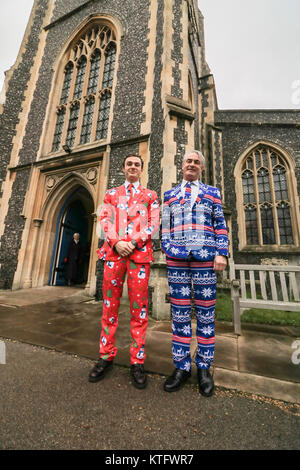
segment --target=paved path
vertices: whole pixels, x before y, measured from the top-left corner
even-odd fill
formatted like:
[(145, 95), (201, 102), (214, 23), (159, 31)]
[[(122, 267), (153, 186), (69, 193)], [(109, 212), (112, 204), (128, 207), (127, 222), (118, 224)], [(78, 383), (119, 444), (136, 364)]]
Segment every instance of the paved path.
[(95, 384), (88, 382), (87, 375), (94, 362), (89, 359), (10, 340), (5, 340), (6, 350), (6, 365), (0, 365), (1, 394), (0, 407), (0, 449), (49, 450), (69, 449), (126, 450), (181, 450), (242, 449), (246, 450), (263, 449), (300, 449), (300, 406), (244, 393), (217, 388), (214, 396), (210, 398), (201, 397), (195, 384), (188, 384), (180, 391), (170, 394), (163, 391), (164, 376), (150, 374), (148, 386), (145, 390), (137, 390), (130, 383), (128, 368), (116, 366), (104, 380)]
[[(100, 330), (100, 321), (102, 304), (86, 296), (83, 289), (62, 287), (46, 287), (16, 291), (0, 291), (0, 337), (14, 339), (36, 345), (45, 346), (56, 350), (80, 355), (84, 358), (97, 359)], [(300, 403), (300, 328), (283, 327), (243, 326), (243, 336), (236, 336), (230, 323), (216, 322), (216, 351), (213, 371), (215, 384), (228, 388), (262, 395), (294, 403)], [(173, 371), (171, 351), (172, 331), (170, 321), (156, 322), (150, 318), (146, 340), (146, 358), (145, 367), (150, 372), (167, 375)], [(117, 337), (118, 354), (115, 362), (122, 366), (129, 366), (129, 346), (131, 341), (129, 325), (129, 308), (125, 301), (121, 304)], [(194, 357), (197, 345), (194, 333), (190, 348)], [(197, 383), (196, 371), (193, 365), (191, 383)], [(293, 353), (298, 363), (292, 360)], [(298, 352), (293, 346), (298, 347)]]

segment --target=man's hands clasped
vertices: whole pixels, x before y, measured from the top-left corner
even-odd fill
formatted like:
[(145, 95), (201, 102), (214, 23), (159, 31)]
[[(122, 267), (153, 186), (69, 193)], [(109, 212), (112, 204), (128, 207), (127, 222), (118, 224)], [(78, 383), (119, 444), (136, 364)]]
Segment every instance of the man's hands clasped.
[(135, 247), (131, 242), (121, 241), (120, 241), (115, 244), (115, 248), (118, 254), (124, 257), (128, 256), (133, 253)]

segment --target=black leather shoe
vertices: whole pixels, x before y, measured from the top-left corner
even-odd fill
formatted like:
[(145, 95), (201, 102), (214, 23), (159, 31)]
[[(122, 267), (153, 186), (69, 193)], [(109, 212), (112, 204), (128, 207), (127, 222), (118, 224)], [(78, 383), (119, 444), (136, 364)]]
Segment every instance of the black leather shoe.
[(168, 392), (172, 392), (178, 390), (188, 379), (191, 375), (191, 373), (192, 372), (179, 369), (175, 369), (173, 373), (170, 377), (167, 378), (164, 385), (164, 390)]
[(113, 365), (113, 361), (107, 361), (101, 358), (100, 358), (91, 371), (90, 371), (88, 379), (91, 382), (96, 382), (102, 379), (103, 379), (107, 372), (111, 369)]
[(212, 378), (208, 369), (197, 369), (199, 391), (203, 396), (208, 397), (212, 396), (212, 395), (214, 391), (214, 383), (213, 378)]
[(131, 367), (130, 373), (132, 378), (132, 382), (135, 387), (141, 389), (145, 388), (147, 384), (147, 377), (144, 368), (143, 364), (132, 364)]

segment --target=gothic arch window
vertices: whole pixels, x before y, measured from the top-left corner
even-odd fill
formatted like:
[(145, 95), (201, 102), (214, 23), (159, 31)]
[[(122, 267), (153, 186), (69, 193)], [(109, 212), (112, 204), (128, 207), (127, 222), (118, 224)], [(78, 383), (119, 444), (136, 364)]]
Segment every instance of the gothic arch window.
[(85, 30), (72, 44), (65, 56), (64, 74), (61, 83), (61, 90), (59, 96), (59, 102), (56, 108), (56, 119), (52, 142), (52, 152), (59, 151), (66, 143), (70, 148), (85, 144), (92, 143), (101, 139), (106, 139), (108, 134), (111, 99), (115, 68), (117, 49), (115, 32), (109, 26), (102, 24), (93, 24)]
[(240, 207), (240, 214), (243, 221), (244, 246), (290, 246), (296, 244), (296, 231), (295, 200), (292, 189), (291, 169), (288, 161), (281, 152), (268, 145), (259, 145), (252, 149), (242, 161), (240, 177), (242, 193), (242, 207)]

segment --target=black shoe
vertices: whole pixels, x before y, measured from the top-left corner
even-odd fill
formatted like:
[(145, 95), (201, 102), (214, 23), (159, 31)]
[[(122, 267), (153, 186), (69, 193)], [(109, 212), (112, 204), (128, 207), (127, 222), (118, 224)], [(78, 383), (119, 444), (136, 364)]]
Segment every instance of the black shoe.
[(88, 379), (91, 382), (96, 382), (102, 379), (103, 379), (107, 372), (111, 369), (113, 365), (113, 361), (107, 361), (101, 358), (100, 358), (91, 371), (90, 371)]
[(188, 379), (191, 375), (191, 373), (192, 372), (179, 369), (175, 369), (173, 373), (170, 377), (167, 378), (164, 385), (164, 390), (168, 392), (172, 392), (178, 390)]
[(145, 373), (143, 364), (132, 364), (131, 367), (130, 373), (132, 378), (132, 382), (135, 387), (141, 389), (145, 388), (147, 384), (147, 378), (146, 373)]
[(212, 395), (214, 391), (214, 383), (213, 378), (212, 378), (208, 369), (202, 369), (198, 368), (197, 371), (198, 379), (199, 391), (203, 396), (208, 397), (212, 396)]

